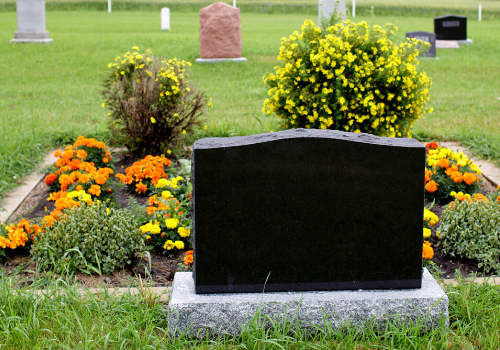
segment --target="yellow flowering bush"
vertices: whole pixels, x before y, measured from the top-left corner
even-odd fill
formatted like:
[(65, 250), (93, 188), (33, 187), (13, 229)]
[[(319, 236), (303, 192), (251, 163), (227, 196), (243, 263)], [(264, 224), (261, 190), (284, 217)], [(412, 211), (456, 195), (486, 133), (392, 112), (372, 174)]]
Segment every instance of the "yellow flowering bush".
[(441, 147), (435, 142), (426, 144), (427, 152), (425, 175), (425, 197), (429, 200), (444, 204), (448, 203), (454, 199), (456, 193), (469, 194), (474, 194), (480, 190), (480, 178), (481, 172), (478, 166), (462, 153), (457, 153), (447, 148)]
[(283, 38), (278, 59), (284, 63), (276, 68), (276, 72), (264, 76), (264, 81), (269, 88), (270, 97), (264, 101), (263, 113), (274, 113), (283, 120), (283, 128), (316, 128), (368, 133), (384, 136), (410, 137), (413, 123), (426, 113), (433, 110), (426, 108), (431, 81), (424, 72), (417, 72), (419, 46), (426, 46), (420, 41), (406, 41), (398, 46), (389, 39), (398, 30), (392, 23), (383, 27), (362, 22), (357, 24), (348, 20), (331, 26), (324, 31), (310, 20), (306, 20), (302, 27), (302, 34), (296, 31), (288, 38)]
[(179, 148), (187, 133), (193, 134), (196, 127), (201, 126), (204, 107), (211, 104), (201, 91), (196, 90), (189, 84), (186, 68), (192, 64), (183, 60), (154, 57), (149, 49), (144, 53), (140, 53), (138, 47), (133, 47), (133, 52), (126, 52), (123, 57), (116, 57), (115, 62), (108, 64), (109, 70), (103, 81), (103, 95), (105, 99), (102, 106), (110, 110), (110, 126), (113, 138), (125, 145), (134, 153), (145, 154), (161, 154), (173, 149)]
[[(427, 239), (431, 238), (432, 234), (432, 230), (436, 227), (435, 226), (439, 221), (439, 220), (438, 216), (426, 208), (424, 208), (423, 225), (424, 223), (423, 234), (423, 239)], [(440, 238), (438, 234), (437, 236), (438, 240)]]

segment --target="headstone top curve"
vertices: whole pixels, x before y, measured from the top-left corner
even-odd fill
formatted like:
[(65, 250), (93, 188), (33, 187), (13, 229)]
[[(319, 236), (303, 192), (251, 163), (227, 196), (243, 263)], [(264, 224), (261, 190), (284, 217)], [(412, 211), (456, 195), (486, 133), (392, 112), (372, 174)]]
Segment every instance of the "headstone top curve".
[(282, 131), (245, 136), (225, 137), (218, 137), (206, 138), (198, 140), (194, 143), (193, 150), (198, 149), (209, 149), (223, 147), (234, 147), (262, 143), (288, 139), (303, 138), (315, 138), (332, 139), (378, 145), (393, 146), (415, 148), (425, 148), (422, 144), (416, 140), (411, 138), (398, 138), (382, 137), (364, 133), (352, 133), (334, 130), (306, 129), (300, 128)]

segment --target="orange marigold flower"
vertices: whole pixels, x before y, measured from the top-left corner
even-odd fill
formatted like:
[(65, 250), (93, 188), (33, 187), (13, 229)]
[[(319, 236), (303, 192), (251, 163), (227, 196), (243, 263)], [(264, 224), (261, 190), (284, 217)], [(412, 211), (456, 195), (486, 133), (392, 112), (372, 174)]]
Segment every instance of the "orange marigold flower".
[(437, 143), (435, 142), (431, 142), (427, 144), (426, 144), (425, 148), (426, 146), (427, 150), (432, 149), (438, 149), (439, 147)]
[(193, 256), (191, 255), (193, 255), (193, 250), (190, 250), (186, 252), (187, 257), (189, 255)]
[(47, 177), (45, 179), (45, 184), (48, 186), (52, 185), (55, 181), (57, 179), (57, 175), (50, 173), (52, 174), (47, 175)]
[(433, 193), (433, 192), (437, 191), (438, 187), (438, 185), (435, 181), (431, 181), (426, 184), (425, 188), (429, 193)]
[(463, 174), (463, 178), (464, 182), (468, 185), (470, 185), (476, 181), (477, 179), (476, 175), (472, 173), (467, 173), (467, 172)]
[(79, 185), (76, 186), (76, 191), (80, 191), (83, 190), (83, 186)]
[(104, 148), (105, 147), (105, 143), (101, 141), (100, 141), (96, 143), (96, 147), (100, 149)]
[(455, 171), (450, 174), (449, 175), (451, 179), (452, 179), (454, 183), (459, 183), (463, 182), (463, 175), (459, 171)]
[(87, 152), (84, 150), (77, 150), (76, 152), (76, 156), (79, 158), (83, 160), (84, 159), (88, 156)]
[(425, 183), (428, 183), (430, 181), (433, 174), (433, 172), (429, 170), (425, 170)]
[(107, 178), (104, 176), (99, 174), (95, 176), (94, 175), (94, 180), (98, 185), (102, 185), (106, 182)]
[(446, 158), (442, 158), (438, 160), (437, 164), (439, 167), (447, 169), (449, 167), (450, 163), (448, 159)]
[(147, 190), (147, 186), (145, 185), (141, 182), (137, 184), (136, 185), (136, 192), (140, 193), (141, 194), (145, 194), (145, 193)]
[(107, 188), (106, 191), (108, 193), (112, 193), (112, 189), (111, 188)]
[(433, 248), (431, 247), (431, 243), (427, 241), (424, 241), (423, 243), (422, 258), (427, 259), (432, 259), (432, 258), (434, 254)]
[(488, 200), (487, 197), (480, 193), (476, 193), (474, 196), (474, 199), (477, 201), (481, 201), (485, 203), (489, 201)]
[(54, 154), (54, 157), (60, 157), (62, 153), (61, 150), (56, 150)]
[(184, 264), (187, 266), (191, 266), (193, 262), (193, 255), (186, 255), (186, 257), (184, 259)]
[(74, 155), (74, 152), (73, 151), (68, 149), (69, 150), (65, 150), (62, 154), (61, 157), (70, 160), (68, 159), (72, 159)]
[(147, 207), (146, 212), (147, 210), (148, 215), (153, 215), (156, 211), (157, 209), (154, 207)]
[(104, 163), (108, 163), (109, 161), (110, 160), (106, 157), (104, 157), (103, 160)]
[(100, 196), (101, 192), (101, 187), (97, 185), (92, 185), (88, 191), (89, 194), (92, 194), (98, 197)]

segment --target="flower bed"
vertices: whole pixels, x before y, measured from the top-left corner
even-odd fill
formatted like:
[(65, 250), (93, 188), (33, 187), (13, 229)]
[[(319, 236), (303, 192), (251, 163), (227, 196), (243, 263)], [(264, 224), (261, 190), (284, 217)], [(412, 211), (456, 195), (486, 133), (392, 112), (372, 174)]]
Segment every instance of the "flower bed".
[[(60, 153), (58, 162), (39, 189), (29, 196), (36, 198), (36, 208), (27, 214), (15, 213), (16, 224), (9, 226), (0, 241), (0, 248), (3, 253), (14, 250), (25, 257), (15, 256), (6, 262), (7, 272), (12, 273), (16, 265), (28, 263), (28, 254), (38, 234), (52, 227), (70, 213), (68, 208), (79, 208), (101, 202), (103, 217), (114, 214), (113, 203), (127, 209), (136, 220), (135, 228), (141, 237), (147, 252), (116, 263), (108, 261), (107, 268), (108, 275), (96, 276), (95, 272), (102, 268), (98, 262), (107, 254), (102, 253), (97, 260), (89, 256), (82, 260), (79, 254), (86, 255), (84, 251), (68, 253), (63, 257), (73, 262), (72, 272), (88, 285), (93, 278), (96, 284), (126, 285), (136, 274), (150, 278), (158, 285), (169, 285), (180, 264), (186, 270), (193, 262), (190, 238), (190, 176), (188, 162), (162, 157), (147, 156), (143, 158), (128, 153), (113, 155), (105, 149), (103, 155), (110, 160), (100, 165), (104, 168), (96, 168), (94, 162), (85, 162), (84, 154), (79, 153), (76, 145)], [(463, 257), (448, 258), (442, 251), (440, 228), (440, 220), (446, 205), (442, 203), (430, 202), (428, 197), (426, 203), (431, 209), (424, 209), (423, 252), (424, 264), (442, 266), (443, 275), (452, 277), (455, 268), (459, 268), (464, 272), (478, 271), (477, 261)], [(436, 154), (459, 159), (456, 166), (459, 171), (466, 167), (476, 167), (466, 157), (441, 148), (435, 144), (429, 144), (428, 172), (438, 173), (444, 166), (443, 158), (436, 159)], [(451, 204), (471, 198), (483, 198), (497, 190), (476, 171), (475, 188), (480, 189), (484, 194), (470, 194), (452, 191), (448, 194), (455, 200)], [(93, 183), (100, 174), (99, 169), (110, 169), (106, 181), (112, 189), (110, 196), (101, 197), (85, 192), (92, 188)], [(82, 182), (87, 187), (80, 188), (83, 163), (91, 170), (88, 182)], [(46, 261), (44, 268), (60, 273), (64, 272), (61, 266)], [(69, 180), (76, 171), (80, 171), (63, 191), (61, 187), (68, 182), (61, 176), (67, 173)], [(34, 250), (39, 257), (45, 254), (46, 260), (49, 252), (41, 253), (39, 247)], [(75, 270), (94, 272), (94, 277), (90, 277)], [(32, 279), (34, 274), (22, 273), (22, 279)], [(28, 269), (35, 270), (36, 266), (32, 264)], [(442, 172), (450, 178), (455, 176)], [(429, 182), (426, 176), (425, 189)], [(447, 164), (450, 169), (455, 164)], [(54, 187), (57, 178), (58, 186)], [(75, 162), (76, 157), (81, 160)]]

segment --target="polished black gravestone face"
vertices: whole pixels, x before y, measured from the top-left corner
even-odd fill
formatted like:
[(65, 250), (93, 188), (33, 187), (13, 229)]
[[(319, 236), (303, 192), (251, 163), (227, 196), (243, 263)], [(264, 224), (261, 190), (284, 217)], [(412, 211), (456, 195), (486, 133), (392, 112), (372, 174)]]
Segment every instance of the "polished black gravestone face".
[(420, 31), (416, 31), (414, 32), (407, 32), (406, 35), (407, 38), (414, 38), (418, 40), (421, 40), (430, 44), (429, 50), (424, 53), (423, 56), (430, 57), (436, 57), (436, 35), (437, 34), (428, 32)]
[(294, 129), (286, 131), (242, 137), (201, 139), (195, 142), (192, 157), (193, 190), (192, 205), (194, 260), (194, 276), (196, 293), (255, 292), (288, 291), (359, 289), (421, 288), (422, 244), (425, 148), (415, 139), (384, 138), (365, 134), (355, 134), (329, 130)]
[(436, 35), (436, 40), (467, 40), (467, 17), (463, 16), (458, 16), (448, 15), (434, 18), (434, 31)]

